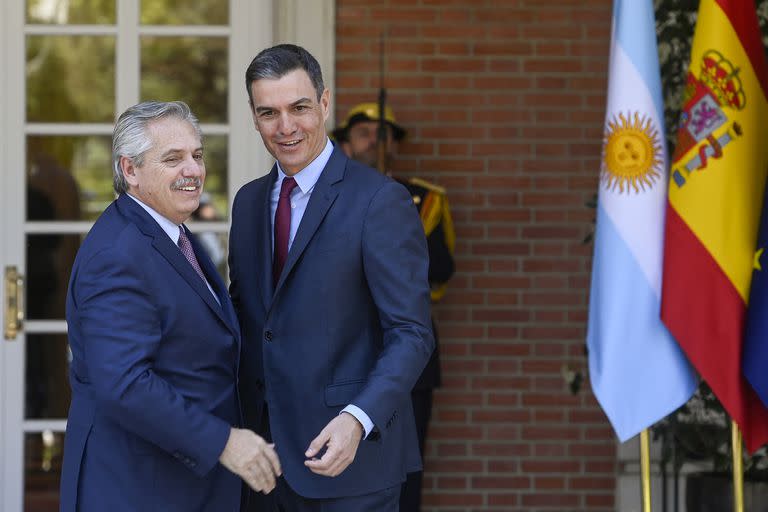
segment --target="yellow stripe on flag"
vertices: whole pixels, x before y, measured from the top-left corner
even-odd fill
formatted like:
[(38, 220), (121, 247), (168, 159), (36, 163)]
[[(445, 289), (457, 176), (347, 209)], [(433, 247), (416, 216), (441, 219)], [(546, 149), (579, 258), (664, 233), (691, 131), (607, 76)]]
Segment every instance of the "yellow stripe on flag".
[[(748, 299), (753, 257), (768, 163), (768, 134), (760, 129), (768, 117), (768, 104), (748, 57), (726, 15), (714, 0), (701, 0), (697, 32), (708, 36), (694, 38), (689, 72), (694, 75), (699, 85), (714, 92), (710, 97), (720, 103), (720, 125), (705, 138), (690, 140), (691, 144), (679, 146), (673, 162), (669, 194), (669, 202), (711, 254), (746, 303)], [(717, 64), (710, 70), (712, 79), (706, 79), (702, 66), (705, 59)], [(696, 94), (696, 87), (689, 82), (685, 98)], [(729, 71), (726, 75), (717, 76), (716, 69)], [(735, 106), (740, 101), (744, 104)]]

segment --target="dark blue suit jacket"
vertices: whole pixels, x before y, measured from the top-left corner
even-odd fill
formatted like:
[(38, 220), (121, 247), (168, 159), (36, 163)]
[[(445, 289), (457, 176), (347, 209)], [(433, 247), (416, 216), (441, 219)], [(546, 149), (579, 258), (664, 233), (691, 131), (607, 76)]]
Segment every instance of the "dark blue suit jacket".
[[(435, 346), (430, 323), (430, 291), (428, 281), (428, 256), (424, 232), (412, 199), (403, 186), (371, 169), (349, 159), (336, 148), (315, 186), (287, 258), (280, 282), (273, 286), (270, 205), (270, 192), (277, 175), (276, 166), (269, 174), (243, 186), (234, 201), (230, 239), (231, 295), (239, 316), (243, 338), (241, 392), (247, 423), (256, 428), (263, 405), (262, 392), (266, 395), (271, 431), (287, 482), (298, 494), (311, 498), (341, 497), (365, 494), (397, 485), (421, 465), (409, 394)], [(304, 465), (304, 453), (313, 438), (349, 403), (363, 409), (376, 425), (372, 437), (361, 442), (354, 461), (340, 476), (330, 478), (313, 474)]]
[(141, 206), (123, 194), (103, 212), (82, 244), (72, 269), (67, 300), (68, 335), (73, 357), (70, 374), (72, 401), (68, 418), (61, 485), (61, 511), (239, 511), (241, 480), (218, 463), (232, 426), (241, 423), (236, 386), (240, 344), (239, 329), (225, 286), (201, 246), (190, 236), (198, 260), (219, 299), (221, 306), (170, 238)]

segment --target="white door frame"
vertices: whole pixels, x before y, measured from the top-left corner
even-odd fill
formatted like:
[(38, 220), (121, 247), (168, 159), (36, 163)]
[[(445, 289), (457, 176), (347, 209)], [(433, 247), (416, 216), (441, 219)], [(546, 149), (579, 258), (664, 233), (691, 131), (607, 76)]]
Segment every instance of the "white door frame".
[[(24, 273), (24, 256), (23, 223), (25, 212), (24, 176), (25, 166), (23, 121), (24, 117), (24, 100), (23, 83), (25, 55), (23, 33), (24, 1), (14, 1), (5, 5), (5, 15), (3, 19), (3, 53), (0, 59), (0, 69), (6, 69), (2, 98), (4, 115), (0, 136), (4, 144), (1, 163), (0, 188), (2, 195), (2, 252), (0, 256), (0, 270), (3, 274), (2, 296), (3, 326), (6, 322), (4, 273), (6, 265), (17, 265), (19, 272)], [(2, 407), (0, 411), (0, 430), (2, 444), (0, 448), (1, 472), (0, 509), (10, 511), (18, 511), (22, 509), (23, 442), (24, 350), (25, 337), (22, 331), (14, 341), (6, 341), (3, 336), (0, 354), (0, 391), (2, 395)]]
[[(277, 42), (295, 42), (305, 47), (317, 57), (324, 72), (326, 85), (334, 91), (335, 0), (230, 0), (229, 53), (229, 124), (203, 126), (204, 132), (229, 134), (229, 170), (228, 181), (230, 206), (235, 193), (244, 183), (268, 172), (272, 162), (253, 127), (244, 86), (244, 71), (253, 56), (260, 50)], [(0, 79), (0, 172), (0, 273), (9, 265), (14, 265), (25, 275), (25, 234), (33, 232), (85, 233), (91, 224), (80, 222), (55, 222), (30, 226), (26, 221), (25, 188), (26, 160), (25, 147), (27, 128), (25, 124), (25, 37), (29, 30), (25, 25), (25, 0), (2, 0), (4, 14), (0, 19), (0, 69), (5, 70)], [(65, 420), (24, 421), (25, 369), (25, 333), (23, 330), (13, 342), (0, 339), (0, 511), (19, 512), (23, 509), (24, 434), (49, 428), (61, 432), (65, 426)], [(139, 101), (137, 74), (139, 68), (138, 21), (138, 2), (134, 0), (116, 0), (120, 35), (116, 43), (116, 113)], [(24, 326), (27, 332), (66, 331), (64, 321), (31, 321)], [(3, 326), (5, 321), (5, 286), (0, 284)], [(53, 125), (48, 128), (56, 133), (68, 133), (67, 129)], [(226, 222), (218, 229), (227, 230)]]

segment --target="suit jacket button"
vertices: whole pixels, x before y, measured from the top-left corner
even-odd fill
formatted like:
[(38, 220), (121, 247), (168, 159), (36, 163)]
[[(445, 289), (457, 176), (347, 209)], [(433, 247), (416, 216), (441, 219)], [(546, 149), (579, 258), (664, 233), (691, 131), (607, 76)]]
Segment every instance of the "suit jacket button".
[(272, 341), (272, 331), (268, 330), (264, 332), (264, 338), (266, 342)]

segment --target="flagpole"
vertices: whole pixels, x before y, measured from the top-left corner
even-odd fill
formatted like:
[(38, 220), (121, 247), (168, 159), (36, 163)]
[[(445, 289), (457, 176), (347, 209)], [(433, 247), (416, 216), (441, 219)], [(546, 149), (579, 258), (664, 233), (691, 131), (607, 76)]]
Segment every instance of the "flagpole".
[(731, 424), (732, 442), (733, 474), (734, 504), (734, 512), (744, 512), (743, 478), (742, 435), (736, 422), (732, 420)]
[(640, 439), (641, 443), (640, 449), (641, 469), (641, 476), (643, 503), (643, 512), (651, 512), (651, 499), (650, 476), (650, 446), (648, 429), (646, 428), (641, 431), (641, 435)]

